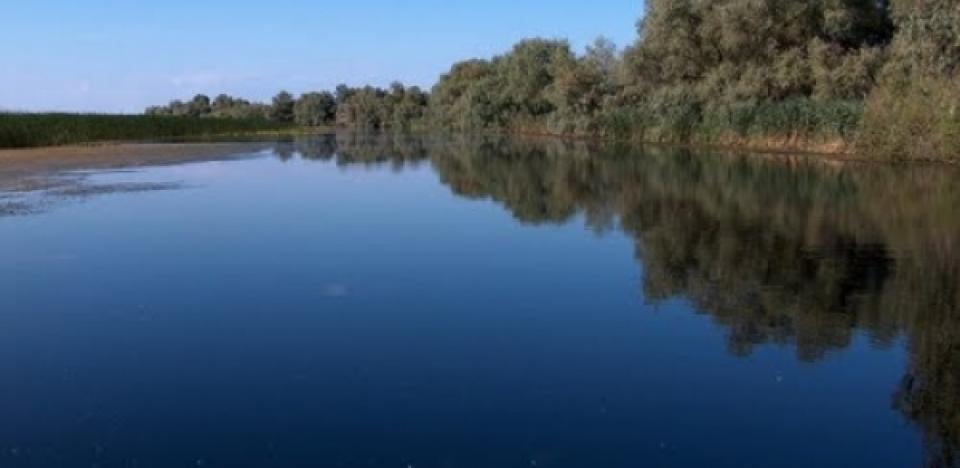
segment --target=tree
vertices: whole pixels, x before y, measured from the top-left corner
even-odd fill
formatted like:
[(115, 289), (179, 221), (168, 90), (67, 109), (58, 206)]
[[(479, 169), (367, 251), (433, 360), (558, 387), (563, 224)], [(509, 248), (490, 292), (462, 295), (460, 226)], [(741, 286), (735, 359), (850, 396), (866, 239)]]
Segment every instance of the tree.
[(544, 93), (554, 80), (553, 70), (550, 64), (555, 60), (570, 57), (572, 53), (568, 42), (560, 40), (528, 39), (518, 43), (509, 54), (505, 55), (498, 63), (499, 72), (503, 78), (504, 94), (510, 106), (523, 117), (535, 117), (550, 113), (554, 108)]
[(209, 114), (211, 111), (211, 102), (209, 97), (202, 94), (197, 94), (191, 101), (188, 106), (188, 114), (191, 116), (201, 116)]
[(189, 115), (189, 105), (179, 100), (173, 100), (169, 105), (170, 111), (170, 115), (179, 116), (185, 116)]
[[(338, 85), (334, 93), (310, 93), (295, 101), (289, 93), (278, 93), (270, 107), (220, 95), (212, 104), (203, 96), (150, 109), (150, 113), (168, 115), (252, 116), (265, 112), (271, 120), (316, 125), (334, 120), (341, 126), (405, 128), (422, 119), (438, 127), (457, 130), (496, 129), (565, 133), (611, 134), (653, 141), (743, 142), (751, 139), (809, 141), (809, 137), (882, 139), (898, 151), (920, 148), (939, 154), (960, 153), (960, 86), (954, 84), (960, 71), (960, 2), (951, 0), (647, 0), (645, 16), (637, 23), (637, 40), (620, 54), (614, 44), (601, 36), (579, 56), (565, 40), (536, 38), (521, 40), (503, 55), (454, 63), (428, 94), (395, 81), (386, 88)], [(910, 131), (891, 132), (899, 116), (915, 115)]]
[[(804, 2), (789, 0), (723, 0), (703, 1), (681, 0), (650, 0), (647, 4), (647, 14), (638, 26), (639, 40), (626, 54), (627, 82), (639, 94), (655, 92), (659, 88), (683, 86), (703, 101), (781, 100), (801, 96), (811, 96), (819, 84), (821, 96), (850, 95), (862, 90), (862, 86), (850, 85), (855, 91), (832, 92), (831, 86), (843, 85), (837, 75), (854, 77), (869, 86), (877, 65), (878, 54), (870, 48), (884, 45), (891, 39), (892, 25), (883, 0), (832, 0)], [(821, 70), (813, 74), (813, 60)]]
[[(428, 104), (428, 96), (418, 87), (403, 88), (403, 84), (399, 87), (393, 86), (392, 98), (396, 100), (398, 95), (400, 96), (398, 101), (393, 104), (393, 112), (391, 120), (391, 125), (396, 128), (401, 129), (407, 129), (414, 123), (421, 120), (425, 117)], [(402, 93), (399, 92), (402, 87)]]
[(960, 47), (960, 4), (954, 0), (893, 0), (892, 7), (896, 30), (889, 52), (890, 59), (884, 69), (880, 86), (873, 88), (867, 101), (858, 139), (859, 149), (866, 154), (902, 159), (933, 159), (956, 160), (960, 154)]
[(319, 126), (331, 123), (334, 121), (336, 114), (336, 101), (334, 95), (328, 92), (314, 92), (301, 95), (294, 105), (294, 110), (295, 122), (300, 125), (307, 126)]
[(224, 116), (232, 108), (236, 105), (236, 100), (233, 98), (225, 94), (219, 94), (213, 101), (211, 105), (211, 111), (214, 115), (219, 116)]
[(385, 104), (386, 91), (369, 86), (356, 90), (352, 90), (344, 103), (337, 107), (337, 121), (339, 125), (350, 126), (365, 129), (376, 129), (383, 128), (389, 120), (390, 113)]
[(587, 46), (583, 60), (586, 66), (590, 67), (597, 73), (601, 74), (608, 85), (613, 86), (616, 74), (620, 64), (617, 47), (612, 41), (605, 37), (601, 36), (596, 39), (592, 44)]
[(500, 92), (502, 88), (499, 84), (500, 80), (493, 61), (475, 59), (453, 64), (449, 72), (442, 75), (431, 91), (430, 106), (430, 119), (432, 124), (439, 127), (460, 130), (473, 129), (501, 125), (499, 119), (501, 111)]
[(891, 64), (889, 72), (896, 74), (898, 79), (907, 80), (909, 75), (942, 76), (948, 77), (960, 70), (960, 4), (954, 0), (893, 0), (892, 5), (897, 32), (891, 47)]
[(336, 102), (339, 105), (344, 103), (354, 94), (355, 90), (345, 84), (340, 84), (336, 86), (335, 92), (335, 96)]
[(292, 95), (286, 91), (282, 91), (273, 98), (269, 114), (269, 119), (280, 122), (294, 122), (294, 111), (295, 101)]

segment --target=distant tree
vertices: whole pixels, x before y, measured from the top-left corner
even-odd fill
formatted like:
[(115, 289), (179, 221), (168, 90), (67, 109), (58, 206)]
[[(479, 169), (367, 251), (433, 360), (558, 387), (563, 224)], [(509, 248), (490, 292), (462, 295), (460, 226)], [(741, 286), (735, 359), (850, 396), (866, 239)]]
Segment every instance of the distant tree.
[(219, 94), (213, 101), (211, 105), (211, 112), (216, 115), (221, 116), (226, 114), (235, 104), (235, 100), (229, 96), (225, 94)]
[(588, 48), (586, 56), (578, 59), (572, 52), (555, 54), (552, 59), (551, 66), (553, 81), (547, 90), (547, 98), (555, 108), (547, 122), (553, 132), (581, 134), (595, 132), (599, 114), (602, 110), (607, 96), (614, 93), (614, 70), (616, 66), (616, 58), (615, 47), (601, 39), (594, 48)]
[(407, 129), (416, 122), (420, 121), (425, 118), (427, 109), (429, 103), (428, 96), (418, 87), (403, 88), (401, 84), (402, 94), (397, 87), (393, 88), (392, 96), (395, 101), (392, 107), (392, 112), (391, 125), (396, 128), (401, 129)]
[(610, 40), (601, 37), (578, 55), (565, 40), (536, 38), (521, 40), (508, 52), (489, 58), (456, 62), (428, 93), (396, 82), (385, 88), (338, 85), (334, 92), (308, 93), (297, 99), (283, 91), (269, 104), (253, 103), (221, 94), (211, 102), (205, 95), (146, 109), (154, 115), (262, 118), (311, 126), (335, 121), (338, 125), (369, 128), (406, 128), (423, 120), (437, 127), (462, 131), (492, 129), (570, 133), (611, 134), (652, 141), (737, 141), (758, 136), (775, 136), (777, 140), (803, 141), (822, 136), (854, 139), (872, 154), (911, 153), (941, 156), (960, 154), (960, 21), (960, 1), (946, 0), (647, 0), (643, 17), (637, 23), (637, 40), (620, 52)]
[(190, 105), (179, 100), (173, 100), (169, 105), (170, 111), (170, 115), (179, 116), (186, 116), (190, 114)]
[(338, 105), (345, 103), (356, 91), (345, 84), (338, 84), (335, 89), (335, 98)]
[(202, 94), (197, 94), (188, 105), (188, 112), (190, 116), (201, 116), (209, 114), (211, 111), (211, 102), (209, 97)]
[(369, 86), (357, 90), (353, 90), (347, 99), (338, 109), (338, 124), (367, 129), (376, 129), (384, 127), (388, 121), (389, 111), (385, 103), (386, 91)]
[(619, 60), (617, 46), (612, 41), (605, 37), (601, 36), (596, 39), (592, 44), (587, 46), (583, 59), (586, 65), (603, 75), (605, 80), (612, 84), (619, 66)]
[(150, 106), (146, 108), (144, 113), (147, 115), (170, 115), (169, 106)]
[(541, 116), (550, 113), (554, 108), (545, 93), (555, 78), (551, 64), (558, 57), (570, 57), (572, 53), (568, 42), (560, 40), (529, 39), (522, 41), (515, 45), (511, 52), (498, 62), (499, 73), (503, 76), (504, 94), (510, 106), (520, 113), (520, 118)]
[(334, 96), (328, 92), (314, 92), (301, 95), (294, 105), (294, 110), (295, 120), (297, 124), (305, 126), (319, 126), (331, 123), (334, 121), (336, 114), (336, 101)]
[(338, 86), (336, 90), (336, 123), (341, 126), (370, 129), (395, 128), (408, 128), (415, 122), (426, 119), (429, 96), (418, 87), (407, 87), (399, 82), (395, 82), (387, 89), (369, 86), (361, 88), (351, 88), (345, 85)]
[(272, 98), (272, 104), (269, 113), (269, 119), (279, 122), (293, 122), (295, 117), (294, 112), (295, 101), (293, 96), (289, 93), (285, 91), (282, 91)]
[(460, 130), (479, 129), (489, 127), (500, 127), (504, 122), (504, 105), (502, 79), (497, 69), (496, 60), (492, 61), (475, 59), (456, 63), (451, 67), (450, 71), (442, 75), (431, 91), (430, 106), (430, 119), (432, 124), (439, 127)]

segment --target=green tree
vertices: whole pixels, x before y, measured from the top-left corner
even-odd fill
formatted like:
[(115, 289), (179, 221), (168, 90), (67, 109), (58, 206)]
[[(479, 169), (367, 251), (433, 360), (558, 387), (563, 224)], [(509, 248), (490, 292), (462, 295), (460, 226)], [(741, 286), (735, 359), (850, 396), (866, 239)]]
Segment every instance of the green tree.
[(518, 118), (538, 117), (549, 113), (555, 108), (545, 94), (555, 78), (555, 69), (551, 66), (554, 61), (567, 59), (573, 55), (568, 42), (563, 40), (529, 39), (522, 41), (515, 45), (511, 52), (498, 61), (498, 72), (502, 74), (504, 88), (503, 92), (508, 105)]
[(295, 122), (300, 125), (307, 126), (319, 126), (331, 123), (335, 120), (336, 112), (336, 101), (334, 96), (328, 92), (314, 92), (301, 95), (294, 105)]
[(952, 76), (960, 70), (960, 4), (954, 0), (893, 0), (892, 5), (897, 31), (896, 36), (891, 46), (892, 59), (890, 72), (897, 74), (894, 78), (905, 80), (912, 76)]
[(502, 105), (500, 78), (497, 74), (495, 64), (491, 61), (475, 59), (454, 64), (448, 72), (442, 75), (431, 91), (430, 104), (430, 120), (435, 126), (457, 130), (477, 129), (487, 127), (497, 127), (502, 125), (501, 112)]
[(395, 86), (391, 94), (394, 100), (391, 124), (394, 128), (401, 129), (409, 129), (414, 123), (422, 121), (425, 117), (427, 108), (429, 103), (428, 96), (418, 87), (404, 88), (401, 95), (399, 88)]
[(896, 29), (896, 34), (890, 47), (890, 59), (884, 70), (881, 85), (873, 89), (868, 100), (858, 142), (860, 151), (869, 156), (902, 159), (919, 159), (960, 160), (960, 57), (960, 3), (953, 0), (895, 0), (892, 4)]
[(197, 94), (191, 101), (188, 106), (188, 114), (191, 116), (201, 116), (209, 114), (211, 111), (211, 102), (209, 97), (202, 94)]
[(272, 100), (272, 104), (269, 113), (269, 119), (279, 122), (294, 122), (294, 111), (295, 101), (292, 95), (285, 91), (280, 91)]

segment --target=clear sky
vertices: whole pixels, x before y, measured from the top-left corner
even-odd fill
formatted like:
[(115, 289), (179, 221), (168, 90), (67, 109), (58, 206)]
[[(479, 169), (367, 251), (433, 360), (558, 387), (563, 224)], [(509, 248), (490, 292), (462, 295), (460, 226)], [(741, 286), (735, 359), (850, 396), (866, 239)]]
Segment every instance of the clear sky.
[(601, 34), (624, 46), (634, 41), (636, 21), (642, 12), (643, 0), (340, 0), (6, 0), (0, 6), (0, 110), (53, 110), (119, 112), (140, 112), (145, 106), (202, 93), (213, 95), (223, 92), (261, 101), (283, 88), (293, 92), (333, 88), (337, 83), (385, 85), (394, 80), (428, 87), (455, 61), (473, 57), (487, 57), (504, 51), (520, 38), (536, 36), (568, 38), (578, 50)]

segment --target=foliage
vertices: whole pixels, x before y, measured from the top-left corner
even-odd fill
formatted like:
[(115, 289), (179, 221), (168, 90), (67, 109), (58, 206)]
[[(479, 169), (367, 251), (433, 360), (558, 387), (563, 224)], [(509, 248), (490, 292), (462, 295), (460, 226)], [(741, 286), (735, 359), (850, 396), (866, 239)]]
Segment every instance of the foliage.
[(861, 102), (873, 87), (887, 57), (885, 47), (894, 31), (886, 5), (870, 0), (803, 2), (780, 0), (715, 0), (709, 1), (655, 0), (648, 2), (647, 13), (638, 25), (639, 39), (620, 55), (613, 44), (601, 38), (578, 56), (565, 41), (538, 39), (520, 41), (509, 53), (486, 60), (471, 60), (455, 64), (432, 90), (431, 113), (433, 124), (455, 130), (486, 129), (559, 133), (627, 136), (656, 141), (700, 141), (732, 134), (743, 136), (763, 135), (852, 137), (862, 110)]
[(892, 5), (898, 33), (891, 44), (890, 59), (885, 68), (883, 79), (870, 95), (859, 141), (861, 151), (868, 156), (887, 159), (909, 159), (960, 160), (960, 57), (960, 3), (953, 0), (895, 0)]
[(205, 117), (254, 118), (267, 118), (272, 121), (282, 123), (293, 123), (305, 127), (317, 127), (333, 125), (372, 129), (391, 128), (408, 129), (425, 119), (430, 96), (417, 86), (407, 87), (400, 83), (392, 83), (388, 89), (372, 87), (352, 88), (346, 85), (339, 85), (335, 91), (308, 92), (296, 97), (285, 91), (278, 93), (269, 104), (254, 103), (222, 94), (211, 102), (205, 95), (198, 95), (188, 103), (178, 100), (172, 101), (169, 105), (151, 107), (146, 110), (146, 115)]
[(462, 131), (492, 127), (500, 127), (505, 123), (501, 121), (499, 95), (500, 91), (499, 78), (495, 72), (494, 62), (483, 60), (467, 60), (453, 65), (450, 71), (442, 76), (432, 90), (429, 111), (431, 123), (438, 127)]
[(868, 101), (859, 142), (861, 152), (868, 157), (891, 159), (936, 160), (960, 161), (960, 77), (952, 78), (917, 78), (905, 86), (885, 85), (875, 90)]
[(960, 69), (960, 4), (954, 0), (892, 0), (893, 16), (898, 32), (890, 47), (892, 58), (888, 72), (892, 75), (892, 79), (902, 82), (914, 76), (954, 76)]
[[(873, 154), (889, 158), (921, 150), (932, 159), (955, 159), (959, 148), (956, 111), (959, 101), (955, 86), (960, 66), (960, 4), (952, 0), (840, 0), (809, 2), (784, 0), (651, 0), (638, 27), (638, 40), (619, 55), (608, 41), (601, 40), (577, 57), (564, 41), (524, 40), (503, 56), (457, 63), (434, 87), (431, 109), (434, 124), (456, 130), (489, 129), (630, 137), (651, 141), (700, 142), (729, 138), (798, 137), (858, 141)], [(897, 128), (898, 118), (912, 120)]]
[(270, 107), (262, 104), (255, 104), (245, 100), (221, 94), (211, 101), (207, 96), (201, 94), (196, 96), (188, 103), (178, 100), (171, 101), (168, 105), (151, 107), (146, 110), (146, 115), (208, 117), (246, 119), (259, 119), (268, 118)]
[[(779, 100), (790, 97), (811, 95), (817, 84), (818, 74), (811, 73), (816, 58), (810, 49), (829, 50), (839, 64), (846, 55), (859, 55), (862, 49), (887, 42), (892, 31), (888, 15), (880, 3), (871, 0), (802, 2), (791, 0), (724, 0), (702, 1), (676, 0), (653, 0), (647, 3), (647, 13), (638, 25), (639, 41), (625, 52), (626, 85), (635, 93), (648, 92), (651, 88), (688, 84), (701, 99), (735, 101), (760, 99)], [(868, 71), (852, 69), (849, 74), (868, 74)], [(833, 65), (819, 59), (821, 67)]]
[(418, 87), (407, 87), (400, 83), (396, 82), (390, 85), (390, 89), (385, 89), (368, 86), (358, 89), (351, 89), (343, 85), (338, 88), (337, 123), (342, 126), (364, 129), (378, 129), (389, 128), (408, 129), (425, 116), (428, 100), (428, 96)]
[(301, 95), (294, 105), (294, 119), (297, 124), (303, 126), (313, 127), (331, 124), (335, 121), (337, 104), (334, 96), (328, 92), (314, 92)]
[(295, 121), (305, 127), (330, 124), (331, 97), (338, 126), (361, 128), (405, 128), (426, 123), (438, 128), (459, 131), (497, 131), (612, 136), (662, 142), (711, 142), (771, 140), (858, 142), (862, 151), (884, 158), (955, 159), (960, 143), (956, 112), (960, 99), (955, 83), (960, 79), (960, 4), (954, 0), (648, 0), (636, 41), (621, 52), (608, 40), (601, 38), (578, 54), (566, 40), (537, 38), (522, 40), (504, 54), (487, 59), (471, 59), (453, 64), (428, 93), (396, 83), (388, 88), (338, 86), (335, 93), (306, 93), (294, 103), (293, 96), (281, 92), (271, 105), (260, 105), (220, 95), (212, 103), (204, 96), (147, 111), (164, 115), (249, 117), (259, 113), (279, 122)]
[(272, 103), (268, 115), (271, 120), (278, 122), (293, 122), (295, 115), (294, 113), (295, 101), (294, 97), (289, 93), (285, 91), (282, 91), (273, 97)]

